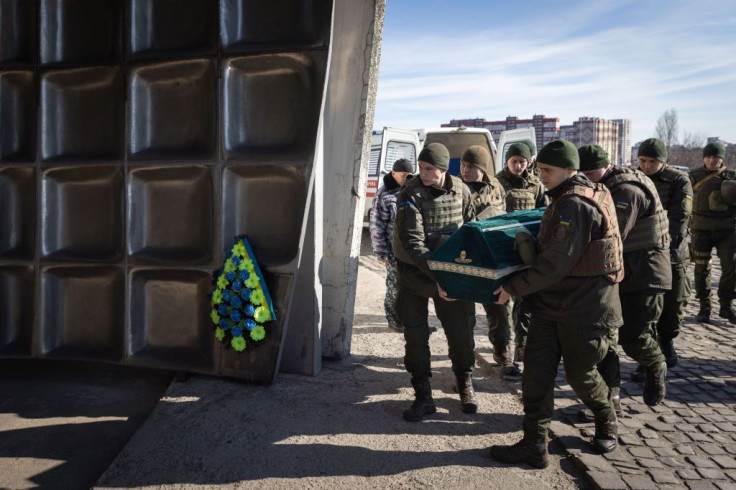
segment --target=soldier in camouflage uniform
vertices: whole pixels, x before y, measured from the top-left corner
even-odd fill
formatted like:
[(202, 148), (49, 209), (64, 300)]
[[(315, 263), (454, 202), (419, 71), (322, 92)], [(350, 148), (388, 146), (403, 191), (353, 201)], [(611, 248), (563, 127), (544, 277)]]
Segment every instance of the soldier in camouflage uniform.
[(580, 162), (577, 150), (569, 141), (557, 140), (546, 145), (537, 155), (541, 179), (552, 202), (543, 215), (537, 241), (537, 258), (531, 267), (512, 276), (494, 293), (499, 295), (498, 302), (503, 303), (513, 296), (523, 296), (530, 306), (532, 318), (528, 334), (522, 383), (522, 398), (524, 406), (523, 439), (512, 446), (491, 446), (490, 453), (493, 458), (506, 463), (525, 463), (542, 468), (548, 465), (547, 439), (554, 408), (554, 391), (559, 361), (563, 361), (568, 382), (580, 398), (593, 412), (595, 419), (593, 446), (598, 452), (611, 452), (617, 447), (617, 419), (608, 395), (609, 391), (596, 366), (607, 352), (610, 331), (623, 324), (617, 286), (622, 276), (622, 245), (619, 235), (615, 208), (610, 194), (604, 186), (594, 184), (577, 171)]
[(736, 323), (736, 314), (732, 308), (732, 301), (736, 296), (736, 206), (724, 202), (720, 187), (724, 182), (736, 180), (736, 171), (724, 167), (724, 161), (726, 156), (725, 147), (719, 143), (709, 143), (703, 150), (704, 165), (692, 171), (689, 176), (693, 187), (693, 212), (690, 224), (692, 232), (692, 245), (695, 262), (694, 275), (694, 286), (700, 305), (697, 320), (701, 322), (709, 322), (711, 313), (711, 270), (710, 263), (712, 249), (715, 247), (721, 262), (722, 272), (717, 291), (720, 307), (718, 315), (732, 323)]
[(449, 152), (441, 143), (430, 143), (419, 154), (419, 177), (411, 180), (400, 190), (397, 202), (397, 215), (393, 236), (393, 247), (397, 262), (399, 288), (397, 302), (397, 312), (405, 330), (405, 367), (412, 377), (411, 382), (415, 392), (415, 399), (410, 408), (404, 411), (403, 416), (406, 421), (420, 421), (427, 415), (436, 412), (429, 380), (431, 376), (428, 315), (428, 300), (432, 298), (437, 316), (441, 323), (448, 341), (450, 359), (455, 376), (462, 409), (466, 413), (476, 413), (477, 403), (472, 384), (471, 375), (474, 362), (474, 346), (473, 323), (475, 304), (448, 298), (436, 282), (427, 264), (429, 254), (465, 223), (475, 219), (470, 190), (461, 180), (448, 174)]
[[(476, 145), (469, 148), (464, 152), (461, 158), (461, 175), (463, 182), (470, 188), (475, 213), (478, 219), (487, 219), (498, 215), (505, 214), (505, 193), (503, 188), (496, 178), (487, 174), (491, 163), (490, 153), (484, 147)], [(489, 328), (488, 336), (494, 350), (493, 356), (496, 363), (501, 366), (504, 376), (511, 377), (521, 377), (521, 372), (514, 362), (511, 344), (510, 306), (497, 304), (490, 302), (483, 304)]]
[[(650, 406), (658, 405), (665, 397), (666, 362), (655, 337), (656, 326), (662, 311), (664, 291), (671, 289), (672, 275), (669, 257), (669, 223), (653, 182), (640, 171), (618, 166), (612, 166), (604, 149), (597, 145), (585, 145), (579, 149), (581, 170), (592, 182), (605, 184), (615, 200), (619, 227), (624, 249), (624, 278), (619, 287), (624, 323), (619, 332), (619, 342), (628, 356), (646, 368), (646, 373), (643, 397), (645, 403)], [(606, 357), (598, 366), (611, 391), (612, 400), (619, 406), (620, 371), (618, 353), (611, 347)]]
[(373, 201), (370, 216), (370, 229), (373, 252), (386, 267), (386, 292), (384, 300), (384, 309), (389, 328), (403, 333), (404, 329), (399, 320), (396, 311), (397, 278), (396, 265), (396, 260), (394, 256), (391, 241), (396, 213), (396, 200), (400, 188), (408, 177), (412, 175), (413, 169), (412, 162), (406, 159), (399, 159), (394, 164), (391, 172), (385, 175), (383, 179), (383, 186), (378, 190)]
[[(667, 158), (667, 150), (662, 140), (651, 138), (644, 141), (640, 146), (637, 154), (639, 167), (655, 184), (662, 206), (666, 210), (669, 222), (670, 246), (669, 250), (672, 274), (672, 289), (664, 293), (663, 310), (656, 328), (657, 338), (669, 369), (677, 365), (678, 357), (674, 345), (674, 340), (678, 335), (683, 324), (684, 310), (691, 293), (690, 279), (687, 273), (688, 253), (688, 224), (692, 211), (692, 187), (686, 173), (666, 164)], [(640, 381), (644, 380), (644, 368), (640, 365)]]
[[(532, 157), (532, 151), (528, 147), (533, 144), (530, 139), (523, 142), (515, 143), (508, 148), (506, 156), (506, 167), (499, 172), (496, 176), (506, 192), (506, 212), (544, 207), (549, 203), (541, 182), (538, 177), (529, 171), (529, 167)], [(522, 298), (513, 298), (512, 323), (514, 325), (516, 350), (515, 361), (522, 362), (528, 328), (531, 318), (530, 312), (523, 308)]]

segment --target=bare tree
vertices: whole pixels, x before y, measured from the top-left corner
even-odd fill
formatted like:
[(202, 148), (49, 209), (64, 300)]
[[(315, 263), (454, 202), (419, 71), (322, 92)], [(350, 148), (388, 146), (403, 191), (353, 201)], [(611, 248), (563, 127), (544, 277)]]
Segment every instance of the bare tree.
[(702, 150), (705, 145), (707, 138), (704, 133), (683, 130), (682, 135), (681, 145), (677, 145), (672, 148), (672, 155), (667, 159), (671, 164), (687, 166), (693, 169), (702, 163)]
[(678, 143), (678, 135), (679, 131), (678, 114), (676, 108), (672, 108), (664, 112), (658, 119), (655, 129), (656, 137), (662, 141), (663, 141), (668, 150)]

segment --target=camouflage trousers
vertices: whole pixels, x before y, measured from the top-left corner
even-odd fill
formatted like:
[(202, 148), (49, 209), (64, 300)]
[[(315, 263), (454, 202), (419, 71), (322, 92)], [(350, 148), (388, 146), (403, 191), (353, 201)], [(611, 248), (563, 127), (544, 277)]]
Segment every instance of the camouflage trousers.
[(384, 308), (387, 321), (389, 325), (395, 326), (399, 326), (401, 323), (397, 314), (396, 305), (398, 290), (397, 265), (395, 258), (390, 258), (388, 263), (386, 265), (386, 291), (384, 301)]

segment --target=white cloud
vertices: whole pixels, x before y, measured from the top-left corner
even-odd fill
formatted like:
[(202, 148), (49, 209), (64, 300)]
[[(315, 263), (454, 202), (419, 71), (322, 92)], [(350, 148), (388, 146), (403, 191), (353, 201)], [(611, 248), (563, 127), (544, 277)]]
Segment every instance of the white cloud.
[(503, 119), (507, 114), (528, 117), (536, 113), (560, 117), (564, 125), (582, 116), (632, 119), (635, 140), (650, 137), (659, 114), (671, 107), (678, 108), (681, 129), (715, 135), (736, 142), (736, 130), (730, 122), (736, 109), (736, 64), (734, 60), (736, 18), (719, 3), (691, 8), (692, 4), (675, 5), (672, 9), (643, 20), (634, 16), (626, 25), (608, 25), (607, 16), (613, 7), (609, 5), (589, 6), (577, 12), (575, 22), (566, 21), (545, 30), (541, 25), (520, 35), (516, 26), (465, 33), (449, 37), (408, 34), (401, 38), (387, 35), (383, 46), (375, 126), (390, 125), (412, 127), (435, 126), (452, 118), (481, 117), (488, 119)]

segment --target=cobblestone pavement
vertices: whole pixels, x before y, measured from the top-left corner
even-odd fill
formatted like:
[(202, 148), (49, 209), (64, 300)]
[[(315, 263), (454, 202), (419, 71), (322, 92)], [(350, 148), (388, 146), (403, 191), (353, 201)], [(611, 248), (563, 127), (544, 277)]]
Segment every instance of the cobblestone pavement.
[[(668, 372), (666, 399), (661, 405), (649, 408), (642, 401), (642, 385), (628, 380), (636, 364), (621, 351), (622, 388), (621, 393), (624, 416), (619, 419), (619, 449), (601, 456), (591, 450), (588, 443), (594, 432), (593, 423), (580, 422), (579, 411), (585, 407), (565, 380), (564, 368), (560, 367), (557, 380), (555, 419), (551, 429), (569, 455), (583, 470), (594, 487), (604, 489), (645, 489), (668, 488), (699, 489), (736, 489), (736, 342), (736, 327), (714, 314), (709, 325), (696, 322), (697, 300), (693, 297), (686, 310), (685, 327), (675, 342), (680, 362)], [(718, 259), (713, 257), (714, 279), (721, 277)], [(520, 393), (521, 386), (519, 382), (509, 384)], [(714, 304), (717, 312), (717, 299), (713, 290)]]

